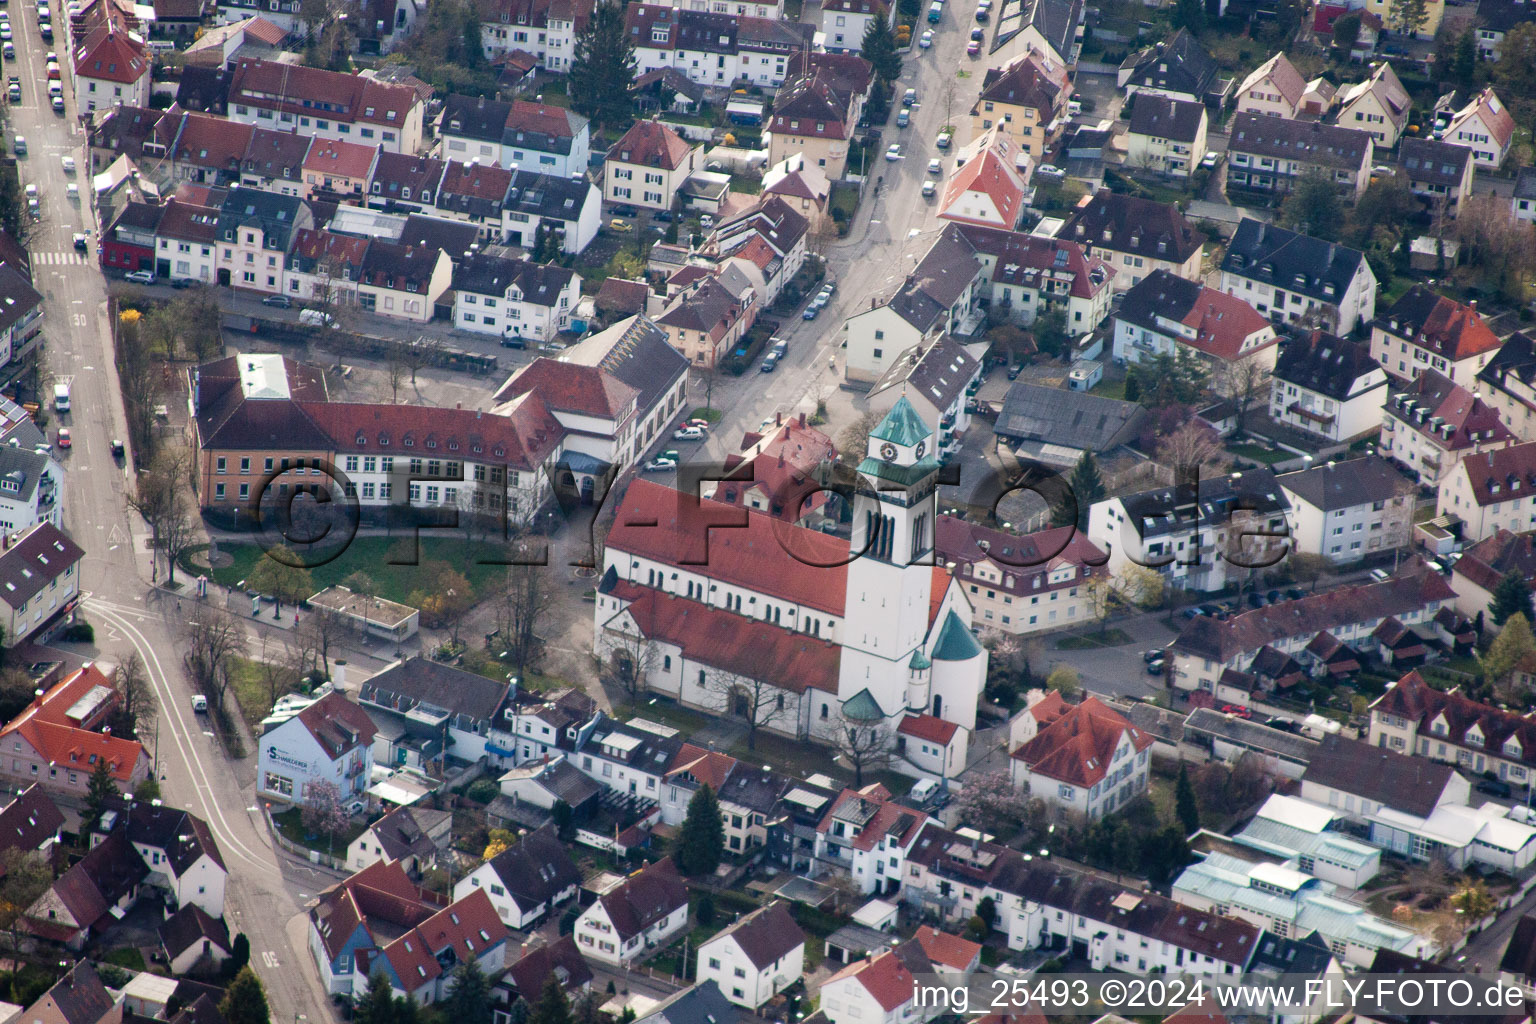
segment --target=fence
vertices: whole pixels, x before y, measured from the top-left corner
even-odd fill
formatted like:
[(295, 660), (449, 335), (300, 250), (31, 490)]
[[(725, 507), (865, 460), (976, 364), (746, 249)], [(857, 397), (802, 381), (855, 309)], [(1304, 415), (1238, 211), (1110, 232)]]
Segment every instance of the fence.
[(311, 863), (339, 871), (347, 871), (345, 859), (331, 856), (289, 840), (281, 831), (272, 820), (270, 808), (263, 805), (262, 813), (270, 835), (276, 845), (288, 852), (304, 858)]

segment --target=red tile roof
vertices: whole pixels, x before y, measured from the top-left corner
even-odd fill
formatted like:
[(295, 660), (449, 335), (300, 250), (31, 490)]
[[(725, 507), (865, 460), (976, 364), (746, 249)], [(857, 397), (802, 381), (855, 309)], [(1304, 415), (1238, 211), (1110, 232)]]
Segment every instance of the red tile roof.
[(699, 783), (709, 785), (716, 793), (720, 791), (730, 773), (737, 764), (737, 760), (731, 756), (685, 743), (678, 751), (666, 772), (666, 777), (670, 778), (681, 773), (688, 773)]
[(696, 601), (674, 597), (657, 590), (619, 581), (609, 593), (629, 603), (627, 611), (645, 637), (679, 646), (687, 659), (742, 678), (761, 679), (789, 692), (802, 693), (808, 688), (836, 694), (841, 652), (831, 641), (737, 614)]
[(296, 717), (332, 759), (338, 759), (351, 750), (367, 748), (378, 730), (365, 710), (338, 691), (330, 693), (304, 708)]
[(677, 133), (655, 121), (642, 120), (635, 123), (609, 150), (608, 159), (612, 161), (656, 167), (675, 170), (684, 163), (693, 147)]
[(341, 141), (321, 139), (317, 137), (302, 165), (305, 171), (363, 180), (366, 181), (375, 162), (379, 148)]
[[(1498, 411), (1468, 390), (1434, 370), (1425, 370), (1402, 391), (1392, 395), (1385, 405), (1384, 413), (1401, 425), (1396, 429), (1410, 429), (1424, 436), (1438, 448), (1449, 451), (1515, 440), (1515, 436), (1504, 423)], [(1413, 408), (1406, 407), (1409, 400), (1413, 401)]]
[(142, 42), (110, 21), (99, 26), (89, 34), (75, 52), (73, 61), (75, 77), (132, 85), (151, 72), (151, 64), (147, 49)]
[(286, 112), (311, 118), (321, 111), (332, 120), (344, 123), (362, 122), (398, 129), (405, 124), (407, 115), (420, 101), (416, 91), (409, 85), (398, 85), (356, 75), (302, 66), (243, 58), (234, 69), (229, 86), (228, 103)]
[(771, 512), (775, 507), (787, 521), (794, 521), (825, 503), (827, 497), (820, 489), (820, 469), (836, 461), (837, 451), (834, 442), (822, 432), (801, 422), (798, 417), (790, 420), (770, 440), (758, 447), (759, 441), (744, 442), (744, 448), (757, 450), (751, 457), (732, 469), (728, 478), (716, 487), (714, 500), (733, 505), (745, 506), (747, 494), (756, 491), (769, 500)]
[(1136, 754), (1151, 746), (1152, 738), (1133, 725), (1123, 716), (1091, 695), (1039, 732), (1013, 752), (1012, 757), (1026, 763), (1032, 772), (1079, 787), (1089, 787), (1105, 779), (1115, 751), (1123, 736), (1128, 735)]
[[(1202, 285), (1196, 303), (1186, 311), (1181, 321), (1184, 325), (1195, 329), (1196, 337), (1180, 339), (1185, 343), (1222, 360), (1235, 360), (1277, 343), (1271, 321), (1242, 299)], [(1266, 330), (1270, 333), (1267, 340), (1244, 347), (1249, 338)]]
[(1474, 501), (1481, 507), (1536, 496), (1536, 441), (1511, 445), (1467, 456), (1460, 464), (1460, 471), (1465, 472)]
[(202, 167), (237, 169), (250, 146), (255, 131), (254, 127), (207, 115), (188, 113), (176, 142), (172, 157), (179, 163), (190, 163)]
[(450, 963), (476, 962), (497, 945), (505, 942), (509, 934), (484, 889), (476, 888), (463, 898), (456, 901), (396, 938), (382, 948), (381, 955), (387, 959), (407, 991), (413, 991), (437, 979), (444, 971), (441, 959), (444, 953), (451, 950), (453, 954)]
[(855, 979), (887, 1014), (915, 999), (915, 977), (894, 950), (888, 950), (871, 959), (859, 961), (834, 974), (824, 985), (850, 978)]
[(623, 497), (606, 541), (608, 550), (660, 562), (835, 615), (844, 613), (848, 541), (778, 521), (769, 515), (695, 497), (647, 480), (634, 480)]
[(565, 109), (523, 100), (513, 100), (504, 127), (513, 131), (536, 132), (554, 137), (569, 138), (574, 137), (570, 116)]
[(1498, 349), (1502, 343), (1478, 313), (1474, 306), (1464, 305), (1434, 292), (1421, 285), (1415, 285), (1388, 310), (1379, 316), (1373, 327), (1451, 360), (1460, 360)]
[[(105, 760), (115, 779), (121, 784), (132, 780), (141, 762), (147, 763), (147, 755), (138, 741), (91, 731), (80, 724), (94, 724), (120, 699), (111, 679), (94, 663), (87, 663), (50, 688), (40, 699), (35, 700), (0, 730), (0, 737), (18, 735), (51, 764), (83, 772), (90, 772), (98, 762)], [(82, 723), (70, 716), (72, 708), (96, 687), (104, 687), (111, 691), (109, 702), (87, 721)]]
[(930, 960), (935, 964), (961, 971), (971, 969), (979, 957), (982, 949), (981, 945), (938, 930), (928, 925), (920, 926), (914, 937)]
[[(1409, 720), (1423, 735), (1429, 733), (1434, 722), (1443, 718), (1446, 726), (1445, 739), (1456, 744), (1484, 752), (1493, 757), (1522, 762), (1536, 767), (1536, 720), (1474, 700), (1458, 692), (1441, 691), (1429, 686), (1417, 671), (1411, 671), (1390, 688), (1370, 708), (1372, 714), (1395, 715)], [(1514, 758), (1503, 749), (1512, 736), (1522, 752)], [(1467, 734), (1475, 728), (1483, 738), (1480, 744), (1473, 741)]]
[(857, 850), (866, 851), (888, 838), (906, 845), (915, 840), (928, 820), (927, 814), (894, 802), (889, 791), (879, 784), (871, 784), (860, 790), (844, 789), (828, 810), (818, 825), (818, 832), (830, 832), (834, 821), (841, 816), (839, 812), (855, 804), (874, 804), (874, 813), (868, 816), (851, 840), (851, 845)]
[[(940, 217), (962, 223), (974, 223), (1011, 229), (1017, 224), (1024, 197), (1023, 178), (998, 155), (987, 148), (952, 174), (946, 184), (940, 208)], [(950, 209), (968, 192), (979, 192), (989, 197), (998, 213), (999, 222), (964, 216)]]
[(565, 432), (536, 395), (526, 395), (495, 414), (467, 410), (401, 405), (334, 403), (300, 403), (302, 409), (320, 429), (330, 436), (338, 454), (437, 455), (442, 458), (502, 463), (527, 472), (544, 464), (559, 444)]
[(540, 357), (517, 370), (492, 397), (494, 405), (533, 391), (550, 411), (572, 413), (610, 420), (621, 426), (635, 410), (637, 391), (600, 368)]
[(466, 163), (458, 161), (449, 161), (444, 170), (439, 189), (442, 194), (467, 196), (500, 204), (505, 199), (513, 177), (512, 171), (493, 164)]
[(909, 736), (947, 746), (958, 730), (958, 725), (926, 714), (905, 716), (897, 730), (898, 734)]

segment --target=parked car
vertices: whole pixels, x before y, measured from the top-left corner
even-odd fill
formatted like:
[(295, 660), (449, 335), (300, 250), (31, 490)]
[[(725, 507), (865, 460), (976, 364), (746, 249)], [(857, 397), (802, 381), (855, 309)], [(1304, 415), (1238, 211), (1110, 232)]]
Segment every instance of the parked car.
[(1301, 589), (1293, 586), (1285, 591), (1286, 597), (1291, 600), (1298, 600), (1302, 599), (1306, 596), (1306, 592)]
[(1153, 676), (1159, 676), (1163, 674), (1165, 666), (1164, 660), (1161, 659), (1146, 663), (1146, 673)]
[(802, 319), (806, 321), (814, 320), (820, 314), (821, 308), (813, 303), (806, 307), (802, 314)]
[(63, 169), (67, 174), (73, 175), (76, 171), (76, 161), (74, 156), (70, 155), (64, 155), (61, 161)]
[(1252, 711), (1247, 707), (1240, 705), (1227, 704), (1222, 706), (1220, 710), (1225, 714), (1230, 714), (1236, 717), (1244, 719), (1252, 719)]
[(110, 449), (113, 458), (118, 461), (122, 461), (125, 457), (125, 448), (123, 442), (119, 439), (114, 438), (110, 442)]
[(196, 285), (198, 282), (192, 278), (182, 277), (176, 277), (170, 279), (169, 283), (173, 289), (182, 290)]
[(208, 702), (206, 696), (202, 695), (193, 695), (191, 698), (191, 709), (196, 713), (206, 713), (208, 710)]
[(1213, 151), (1208, 153), (1200, 160), (1200, 166), (1206, 169), (1213, 169), (1216, 165), (1219, 159), (1219, 154)]
[(614, 218), (610, 220), (609, 226), (612, 231), (619, 232), (628, 232), (632, 230), (632, 226), (627, 222), (618, 218)]
[(924, 49), (932, 47), (934, 33), (932, 29), (923, 32), (919, 39), (919, 46)]
[(292, 301), (287, 295), (266, 295), (261, 301), (263, 305), (274, 307), (287, 309), (292, 307)]
[(1022, 365), (1013, 365), (1008, 368), (1007, 377), (1010, 381), (1016, 380), (1020, 376), (1022, 369)]
[(917, 92), (915, 88), (906, 89), (902, 99), (902, 105), (905, 107), (910, 107), (916, 104), (917, 100)]
[(942, 161), (938, 158), (932, 158), (927, 165), (927, 173), (931, 175), (941, 175), (943, 170)]
[(939, 133), (935, 143), (936, 147), (942, 150), (950, 147), (953, 137), (954, 132), (953, 128), (949, 126), (945, 126)]
[(135, 283), (145, 285), (152, 285), (155, 281), (155, 275), (152, 271), (141, 270), (125, 273), (125, 280)]
[(968, 56), (975, 57), (980, 54), (981, 44), (979, 41), (972, 39), (967, 45), (966, 51)]
[(687, 426), (675, 431), (673, 435), (673, 440), (686, 441), (700, 441), (704, 439), (705, 435), (704, 431), (697, 427)]
[(1187, 619), (1193, 619), (1198, 618), (1205, 614), (1198, 606), (1192, 606), (1182, 609), (1180, 614)]
[(900, 128), (905, 128), (909, 126), (910, 122), (910, 111), (906, 108), (902, 108), (897, 112), (896, 121), (896, 125)]
[(18, 134), (14, 136), (13, 143), (13, 153), (17, 156), (22, 156), (26, 155), (28, 151), (27, 142), (24, 136)]
[(759, 368), (761, 373), (771, 373), (775, 370), (779, 357), (775, 354), (770, 352), (763, 360)]
[(1297, 723), (1291, 720), (1279, 717), (1271, 717), (1264, 722), (1265, 726), (1282, 732), (1293, 733), (1297, 731), (1299, 727)]
[(984, 29), (979, 28), (973, 28), (970, 32), (969, 39), (972, 41), (979, 42), (984, 41), (985, 35)]
[(648, 473), (657, 472), (664, 472), (677, 469), (677, 463), (671, 460), (658, 457), (649, 461), (644, 464), (643, 470)]
[(86, 233), (77, 232), (72, 234), (72, 243), (75, 250), (81, 252), (87, 252), (89, 245), (89, 237)]
[(622, 217), (633, 218), (638, 217), (638, 212), (635, 208), (625, 205), (616, 205), (611, 211), (613, 215)]
[(54, 112), (61, 115), (65, 113), (65, 104), (61, 95), (54, 95), (51, 100), (51, 106)]
[(1387, 570), (1380, 568), (1371, 570), (1369, 575), (1370, 579), (1376, 582), (1384, 582), (1390, 579), (1391, 574)]
[(57, 438), (57, 444), (60, 449), (70, 449), (72, 446), (72, 439), (69, 429), (61, 427), (58, 431)]
[(1510, 799), (1513, 795), (1513, 789), (1507, 782), (1495, 779), (1484, 779), (1477, 782), (1475, 787), (1478, 792), (1504, 799)]
[(1145, 663), (1149, 664), (1154, 661), (1162, 660), (1165, 656), (1165, 650), (1160, 648), (1144, 651), (1142, 656)]

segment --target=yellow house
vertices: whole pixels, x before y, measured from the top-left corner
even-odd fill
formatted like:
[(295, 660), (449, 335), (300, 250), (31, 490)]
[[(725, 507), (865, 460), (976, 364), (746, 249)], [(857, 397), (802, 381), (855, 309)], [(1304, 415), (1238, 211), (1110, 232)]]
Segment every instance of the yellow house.
[(1038, 164), (1060, 128), (1052, 132), (1052, 125), (1064, 114), (1071, 91), (1064, 67), (1037, 51), (1031, 50), (1002, 69), (987, 69), (980, 97), (971, 110), (971, 138), (977, 138), (995, 125), (1004, 125), (1006, 133)]
[[(1367, 0), (1367, 10), (1382, 19), (1383, 27), (1390, 31), (1401, 33), (1404, 29), (1401, 21), (1403, 0)], [(1415, 34), (1419, 39), (1430, 39), (1434, 38), (1441, 24), (1444, 13), (1444, 0), (1426, 0), (1424, 8), (1425, 20)]]

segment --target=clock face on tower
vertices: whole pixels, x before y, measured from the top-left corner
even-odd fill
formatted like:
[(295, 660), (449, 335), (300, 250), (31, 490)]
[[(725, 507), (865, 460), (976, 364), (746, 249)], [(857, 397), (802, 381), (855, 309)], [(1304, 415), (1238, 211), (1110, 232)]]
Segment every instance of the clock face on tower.
[(887, 442), (882, 444), (879, 450), (881, 458), (889, 462), (894, 461), (898, 454), (897, 449), (894, 444)]
[(916, 458), (920, 459), (923, 457), (926, 450), (926, 442), (923, 440), (919, 440), (915, 447), (914, 453)]

